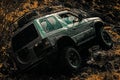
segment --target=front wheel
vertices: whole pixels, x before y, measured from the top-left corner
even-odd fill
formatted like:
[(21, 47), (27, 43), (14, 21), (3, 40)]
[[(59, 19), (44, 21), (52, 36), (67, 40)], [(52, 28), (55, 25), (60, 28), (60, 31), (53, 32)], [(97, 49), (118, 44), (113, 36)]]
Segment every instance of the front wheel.
[(97, 35), (98, 42), (100, 46), (101, 47), (103, 48), (101, 49), (107, 50), (112, 48), (113, 46), (113, 42), (110, 36), (105, 30), (101, 29), (100, 29), (99, 33)]
[(67, 47), (63, 49), (61, 55), (60, 61), (61, 65), (60, 63), (62, 70), (66, 71), (64, 72), (69, 72), (69, 73), (78, 71), (79, 67), (80, 69), (81, 63), (81, 58), (78, 52), (75, 48), (71, 47)]

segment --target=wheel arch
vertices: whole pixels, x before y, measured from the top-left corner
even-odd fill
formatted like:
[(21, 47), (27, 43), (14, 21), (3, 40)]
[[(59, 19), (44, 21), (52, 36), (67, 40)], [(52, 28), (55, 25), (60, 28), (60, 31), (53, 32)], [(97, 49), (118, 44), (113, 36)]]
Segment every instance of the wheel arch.
[(56, 43), (58, 49), (61, 49), (68, 46), (72, 46), (76, 47), (76, 45), (73, 39), (68, 36), (63, 36), (59, 38)]
[(103, 28), (104, 24), (102, 21), (98, 21), (94, 23), (95, 30), (97, 31), (101, 28)]

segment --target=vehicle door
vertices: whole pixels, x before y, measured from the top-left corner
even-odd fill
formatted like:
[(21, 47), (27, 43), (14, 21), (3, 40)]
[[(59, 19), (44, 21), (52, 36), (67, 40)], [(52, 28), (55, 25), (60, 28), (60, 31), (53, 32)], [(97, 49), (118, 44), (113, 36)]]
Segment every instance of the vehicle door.
[(90, 28), (91, 27), (87, 25), (90, 23), (86, 23), (81, 17), (81, 19), (77, 16), (74, 14), (68, 12), (68, 13), (59, 14), (59, 15), (63, 21), (67, 24), (68, 30), (67, 30), (69, 34), (69, 36), (72, 36), (73, 40), (77, 43), (85, 42), (83, 41), (86, 40), (91, 31)]

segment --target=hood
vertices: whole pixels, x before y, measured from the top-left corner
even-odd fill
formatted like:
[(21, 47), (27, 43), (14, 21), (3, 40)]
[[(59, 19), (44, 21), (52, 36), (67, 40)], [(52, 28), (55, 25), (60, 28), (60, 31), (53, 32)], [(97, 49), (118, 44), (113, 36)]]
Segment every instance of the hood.
[(87, 18), (83, 19), (83, 21), (88, 22), (98, 21), (102, 21), (102, 19), (98, 17), (93, 17), (91, 18)]

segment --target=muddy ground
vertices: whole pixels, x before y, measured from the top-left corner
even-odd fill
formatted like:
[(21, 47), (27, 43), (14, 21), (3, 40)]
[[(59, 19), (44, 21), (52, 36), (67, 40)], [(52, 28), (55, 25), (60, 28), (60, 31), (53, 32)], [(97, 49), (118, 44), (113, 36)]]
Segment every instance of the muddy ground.
[(48, 7), (54, 7), (54, 9), (70, 8), (73, 9), (83, 10), (92, 16), (98, 16), (102, 18), (105, 22), (106, 24), (105, 29), (108, 31), (112, 38), (114, 42), (114, 46), (111, 50), (107, 51), (104, 51), (98, 48), (100, 47), (96, 45), (89, 49), (89, 50), (92, 55), (90, 60), (88, 60), (86, 65), (77, 73), (70, 75), (59, 73), (52, 73), (42, 74), (38, 72), (38, 73), (20, 75), (20, 78), (18, 79), (25, 80), (120, 80), (120, 0), (75, 0), (20, 0), (22, 1), (16, 0), (0, 0), (0, 45), (0, 80), (18, 80), (15, 75), (14, 78), (13, 75), (12, 75), (17, 68), (16, 67), (15, 62), (11, 59), (10, 55), (14, 53), (12, 52), (11, 47), (11, 41), (10, 43), (11, 37), (14, 33), (12, 31), (17, 27), (13, 27), (12, 24), (20, 17), (26, 13), (35, 9), (39, 10), (41, 14), (45, 14), (41, 12), (47, 12), (49, 11)]

